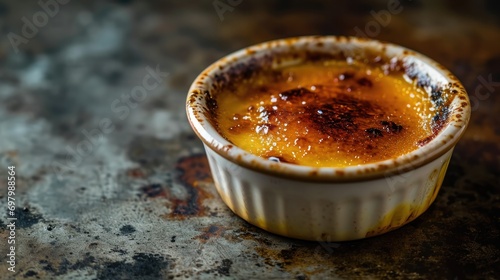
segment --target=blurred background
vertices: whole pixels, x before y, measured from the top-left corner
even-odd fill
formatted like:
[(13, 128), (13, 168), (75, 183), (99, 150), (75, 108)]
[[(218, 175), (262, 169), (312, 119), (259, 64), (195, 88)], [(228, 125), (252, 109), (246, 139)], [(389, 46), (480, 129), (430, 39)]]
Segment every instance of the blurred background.
[[(6, 174), (7, 166), (16, 165), (17, 266), (15, 274), (7, 271), (8, 265), (2, 256), (0, 278), (120, 279), (192, 278), (289, 279), (364, 278), (494, 278), (500, 275), (500, 121), (500, 3), (494, 0), (464, 1), (443, 0), (285, 1), (216, 0), (200, 1), (104, 1), (42, 0), (38, 1), (0, 1), (0, 171)], [(216, 60), (243, 47), (269, 40), (300, 35), (352, 35), (393, 42), (425, 54), (451, 70), (467, 88), (473, 108), (471, 122), (464, 137), (457, 146), (441, 191), (432, 207), (422, 216), (407, 226), (382, 236), (355, 242), (333, 243), (323, 240), (304, 242), (275, 236), (249, 225), (228, 210), (215, 192), (201, 144), (192, 131), (185, 117), (185, 98), (190, 84), (201, 71)], [(7, 214), (0, 210), (0, 228), (1, 256), (7, 253)], [(1, 180), (0, 206), (7, 208), (6, 180)]]

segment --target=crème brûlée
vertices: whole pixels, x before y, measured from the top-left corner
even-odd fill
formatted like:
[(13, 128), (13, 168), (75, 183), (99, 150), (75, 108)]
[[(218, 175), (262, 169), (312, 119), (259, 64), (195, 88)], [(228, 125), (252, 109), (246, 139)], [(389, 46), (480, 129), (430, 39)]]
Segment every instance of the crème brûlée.
[(412, 81), (399, 72), (390, 73), (379, 67), (371, 67), (359, 62), (331, 60), (318, 62), (306, 62), (258, 72), (234, 86), (222, 89), (215, 97), (216, 105), (216, 128), (231, 143), (253, 154), (276, 161), (314, 167), (343, 167), (371, 163), (395, 158), (415, 150), (422, 144), (421, 140), (432, 134), (429, 118), (433, 110), (427, 93)]

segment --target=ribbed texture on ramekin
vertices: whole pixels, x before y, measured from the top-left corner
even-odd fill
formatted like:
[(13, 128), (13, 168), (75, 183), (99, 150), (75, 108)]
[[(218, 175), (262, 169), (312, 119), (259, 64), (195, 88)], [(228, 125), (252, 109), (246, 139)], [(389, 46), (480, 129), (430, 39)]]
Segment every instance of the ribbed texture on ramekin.
[(233, 212), (248, 222), (273, 233), (294, 238), (325, 242), (352, 240), (380, 234), (397, 228), (413, 220), (425, 211), (432, 201), (442, 168), (446, 168), (446, 163), (451, 155), (451, 151), (426, 165), (397, 177), (384, 178), (370, 181), (343, 183), (324, 183), (296, 181), (257, 172), (240, 166), (224, 158), (205, 146), (217, 190), (223, 200)]

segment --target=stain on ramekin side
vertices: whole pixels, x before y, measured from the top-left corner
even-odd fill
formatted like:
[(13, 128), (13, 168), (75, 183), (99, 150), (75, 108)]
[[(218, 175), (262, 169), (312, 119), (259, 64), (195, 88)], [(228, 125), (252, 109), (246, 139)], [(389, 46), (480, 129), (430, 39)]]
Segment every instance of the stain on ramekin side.
[(425, 212), (435, 200), (443, 182), (451, 157), (450, 155), (443, 163), (439, 169), (436, 169), (429, 175), (428, 182), (435, 182), (423, 201), (418, 204), (413, 204), (403, 203), (397, 206), (386, 214), (384, 216), (380, 221), (367, 232), (366, 237), (376, 236), (399, 228), (415, 219)]
[(418, 208), (414, 205), (406, 203), (402, 203), (386, 214), (383, 217), (375, 226), (368, 230), (365, 237), (370, 237), (379, 235), (387, 232), (392, 231), (414, 220), (421, 214)]

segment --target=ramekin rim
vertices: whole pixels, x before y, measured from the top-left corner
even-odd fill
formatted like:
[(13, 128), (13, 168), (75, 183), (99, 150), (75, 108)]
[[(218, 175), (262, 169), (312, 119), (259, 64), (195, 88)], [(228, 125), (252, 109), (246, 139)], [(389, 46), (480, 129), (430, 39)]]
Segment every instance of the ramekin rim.
[[(447, 69), (435, 61), (422, 54), (407, 48), (394, 44), (377, 40), (361, 38), (329, 35), (330, 36), (308, 36), (294, 37), (274, 40), (254, 45), (241, 49), (223, 57), (209, 66), (198, 75), (191, 86), (187, 98), (186, 109), (189, 122), (195, 132), (206, 146), (233, 163), (253, 170), (276, 176), (292, 178), (297, 180), (326, 182), (363, 181), (398, 175), (427, 164), (438, 158), (454, 147), (464, 133), (470, 118), (470, 103), (465, 89), (457, 78)], [(409, 56), (431, 67), (459, 92), (453, 99), (450, 107), (461, 105), (462, 110), (459, 114), (451, 116), (445, 127), (428, 143), (408, 153), (392, 159), (360, 165), (343, 167), (315, 167), (300, 165), (274, 162), (248, 152), (227, 141), (208, 120), (204, 114), (195, 114), (196, 106), (200, 106), (201, 98), (192, 98), (195, 93), (199, 95), (209, 89), (209, 78), (229, 64), (260, 52), (270, 52), (276, 47), (286, 45), (290, 46), (294, 44), (329, 40), (335, 43), (351, 43), (356, 45), (373, 44), (396, 50), (408, 52), (405, 56)]]

